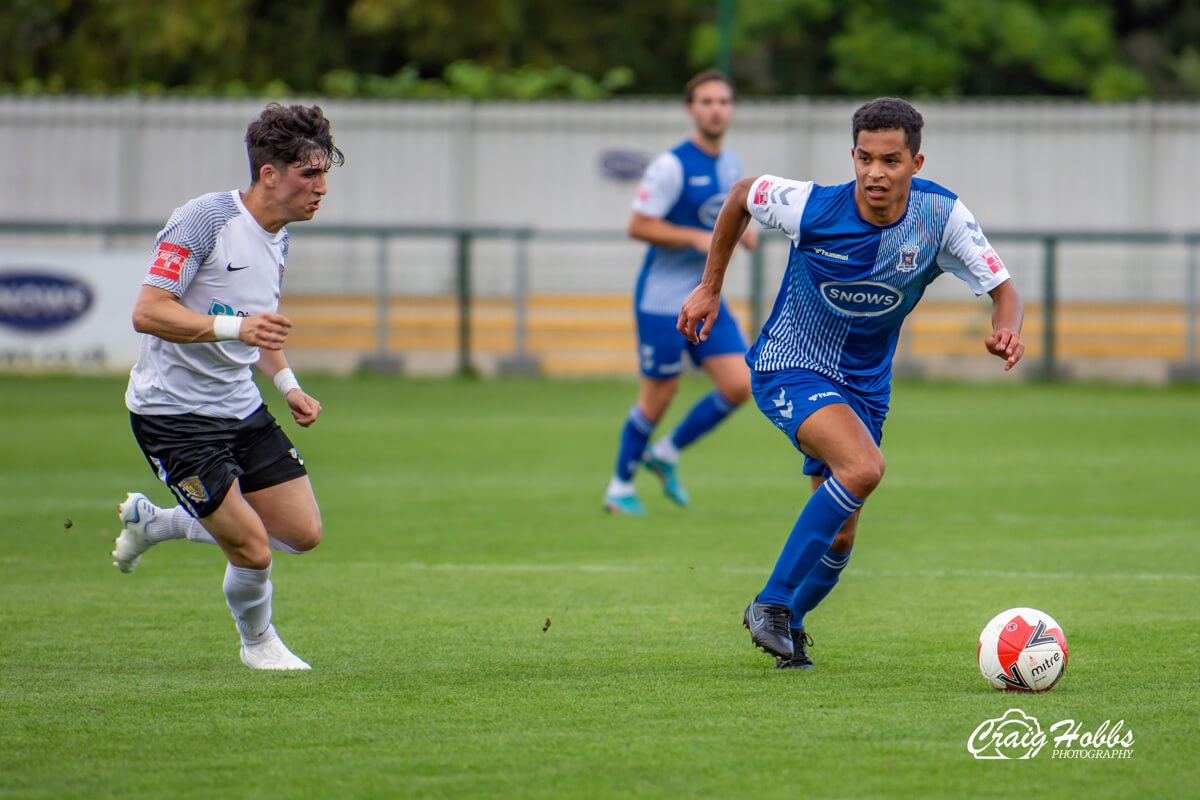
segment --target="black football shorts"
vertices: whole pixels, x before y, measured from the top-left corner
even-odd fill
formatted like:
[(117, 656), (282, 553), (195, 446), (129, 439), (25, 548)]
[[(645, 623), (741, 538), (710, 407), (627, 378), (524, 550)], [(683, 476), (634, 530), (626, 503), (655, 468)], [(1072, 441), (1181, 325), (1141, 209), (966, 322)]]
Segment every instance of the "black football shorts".
[(167, 484), (183, 507), (195, 518), (208, 517), (221, 505), (234, 481), (238, 480), (241, 492), (247, 493), (271, 487), (307, 474), (303, 460), (266, 406), (262, 405), (245, 420), (209, 418), (197, 415), (140, 415), (131, 413), (131, 424), (136, 440), (160, 480)]

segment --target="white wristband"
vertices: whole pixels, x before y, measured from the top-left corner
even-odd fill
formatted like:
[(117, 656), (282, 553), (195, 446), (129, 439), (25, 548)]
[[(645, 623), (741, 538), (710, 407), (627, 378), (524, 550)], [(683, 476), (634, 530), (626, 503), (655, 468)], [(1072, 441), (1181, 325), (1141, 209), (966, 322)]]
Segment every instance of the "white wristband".
[(228, 315), (217, 315), (214, 317), (213, 328), (216, 340), (236, 340), (240, 338), (240, 333), (243, 317)]
[(299, 389), (301, 388), (295, 376), (294, 371), (290, 368), (285, 368), (278, 371), (274, 376), (273, 381), (278, 390), (285, 398), (292, 389)]

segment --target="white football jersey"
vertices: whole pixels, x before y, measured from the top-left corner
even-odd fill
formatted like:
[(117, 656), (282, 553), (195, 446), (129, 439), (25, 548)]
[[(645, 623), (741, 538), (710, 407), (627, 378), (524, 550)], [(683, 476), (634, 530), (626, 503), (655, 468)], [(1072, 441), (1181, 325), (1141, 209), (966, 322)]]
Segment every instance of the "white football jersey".
[[(272, 234), (261, 227), (243, 203), (238, 190), (202, 195), (176, 210), (158, 236), (144, 284), (174, 293), (184, 307), (202, 314), (246, 316), (278, 310), (282, 276), (289, 246), (286, 228)], [(152, 335), (142, 335), (139, 359), (132, 370), (126, 394), (127, 408), (140, 415), (191, 414), (217, 418), (245, 419), (262, 404), (262, 396), (252, 378), (251, 368), (259, 359), (259, 348), (233, 340), (205, 343), (173, 343)]]

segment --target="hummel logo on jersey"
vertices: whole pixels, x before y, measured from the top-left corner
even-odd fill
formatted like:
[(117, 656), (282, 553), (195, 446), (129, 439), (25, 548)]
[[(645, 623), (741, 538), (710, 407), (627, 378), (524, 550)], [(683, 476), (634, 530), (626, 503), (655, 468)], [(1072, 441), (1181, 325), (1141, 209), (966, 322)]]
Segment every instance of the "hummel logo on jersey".
[(792, 418), (793, 404), (790, 400), (786, 400), (785, 389), (781, 388), (779, 397), (773, 399), (773, 403), (779, 411), (780, 415), (787, 419)]
[[(979, 225), (975, 221), (971, 220), (964, 223), (968, 229), (975, 232), (979, 232)], [(972, 237), (972, 241), (978, 246), (983, 247), (986, 242), (986, 238), (981, 235)]]
[(819, 255), (843, 261), (848, 261), (850, 257), (847, 255), (834, 253), (818, 247), (814, 247), (813, 252)]
[(810, 402), (814, 402), (820, 399), (831, 397), (841, 397), (840, 393), (828, 391), (819, 392), (809, 396), (808, 399)]
[(231, 263), (226, 266), (227, 271), (231, 272), (243, 270), (248, 268), (252, 265), (233, 267)]
[(797, 189), (793, 186), (791, 187), (777, 187), (770, 192), (771, 202), (778, 203), (784, 205), (790, 205), (786, 196)]

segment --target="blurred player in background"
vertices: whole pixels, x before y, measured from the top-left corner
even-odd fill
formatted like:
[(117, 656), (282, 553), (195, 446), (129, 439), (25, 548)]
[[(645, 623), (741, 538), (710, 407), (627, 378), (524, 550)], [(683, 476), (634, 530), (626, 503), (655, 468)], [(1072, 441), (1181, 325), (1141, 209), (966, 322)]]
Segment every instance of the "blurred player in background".
[(118, 508), (123, 527), (111, 556), (121, 572), (132, 572), (150, 546), (171, 538), (218, 544), (228, 560), (223, 588), (241, 639), (241, 661), (254, 669), (299, 670), (311, 668), (284, 645), (272, 625), (272, 549), (298, 554), (315, 548), (321, 539), (321, 515), (302, 459), (265, 405), (250, 370), (255, 365), (276, 384), (297, 423), (307, 428), (319, 417), (321, 405), (301, 389), (281, 349), (293, 323), (277, 312), (288, 247), (287, 223), (313, 218), (326, 192), (326, 172), (343, 161), (320, 107), (268, 105), (246, 131), (251, 173), (250, 189), (206, 194), (176, 210), (158, 237), (150, 266), (133, 311), (134, 328), (144, 335), (125, 395), (134, 434), (152, 468), (180, 502), (169, 510), (154, 506), (143, 493), (130, 493)]
[[(747, 344), (734, 315), (722, 304), (722, 314), (705, 343), (688, 343), (675, 327), (681, 304), (701, 278), (712, 231), (725, 195), (743, 173), (739, 156), (721, 144), (734, 112), (734, 88), (729, 78), (717, 70), (707, 70), (693, 77), (685, 87), (686, 110), (695, 125), (692, 136), (672, 150), (658, 156), (647, 168), (633, 204), (628, 235), (650, 244), (636, 286), (634, 299), (641, 377), (638, 399), (628, 414), (621, 435), (614, 473), (604, 494), (604, 507), (611, 513), (641, 515), (647, 512), (634, 491), (633, 475), (643, 463), (661, 480), (666, 496), (683, 507), (691, 501), (676, 472), (680, 451), (714, 428), (750, 396), (750, 376), (743, 358)], [(648, 448), (648, 442), (678, 389), (684, 354), (708, 372), (716, 388), (697, 402), (675, 429)], [(758, 241), (755, 230), (747, 230), (742, 236), (743, 245), (752, 250)]]
[(879, 445), (890, 398), (891, 365), (901, 325), (932, 281), (946, 271), (965, 281), (977, 296), (987, 292), (992, 300), (992, 328), (983, 345), (1010, 370), (1025, 352), (1019, 335), (1024, 309), (1006, 269), (968, 209), (957, 196), (935, 183), (915, 178), (925, 159), (920, 150), (923, 118), (908, 102), (882, 97), (860, 107), (853, 116), (851, 153), (857, 179), (831, 188), (769, 175), (739, 181), (731, 190), (718, 218), (702, 281), (682, 306), (678, 327), (693, 343), (706, 341), (721, 319), (720, 289), (737, 240), (752, 218), (783, 231), (792, 241), (786, 273), (771, 314), (746, 359), (751, 368), (754, 395), (759, 407), (803, 455), (813, 490), (785, 544), (768, 582), (745, 610), (744, 623), (755, 645), (776, 657), (779, 668), (812, 668), (803, 618), (832, 590), (850, 557), (862, 504), (882, 479), (885, 464)]

